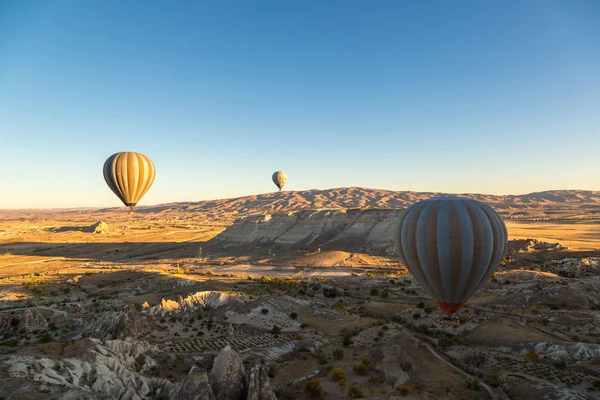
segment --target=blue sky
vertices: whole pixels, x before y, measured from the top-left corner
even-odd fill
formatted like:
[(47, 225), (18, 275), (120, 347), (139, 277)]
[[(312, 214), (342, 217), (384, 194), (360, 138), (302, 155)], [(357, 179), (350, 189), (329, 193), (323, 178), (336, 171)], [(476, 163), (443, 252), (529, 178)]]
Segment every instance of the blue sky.
[(118, 200), (104, 183), (101, 170), (104, 160), (116, 151), (140, 151), (153, 159), (157, 168), (157, 180), (140, 204), (233, 197), (276, 190), (270, 179), (272, 171), (284, 169), (290, 177), (286, 190), (356, 186), (399, 190), (500, 193), (522, 193), (551, 189), (600, 189), (600, 2), (596, 1), (367, 1), (336, 0), (178, 1), (0, 1), (0, 208), (35, 207), (118, 206)]

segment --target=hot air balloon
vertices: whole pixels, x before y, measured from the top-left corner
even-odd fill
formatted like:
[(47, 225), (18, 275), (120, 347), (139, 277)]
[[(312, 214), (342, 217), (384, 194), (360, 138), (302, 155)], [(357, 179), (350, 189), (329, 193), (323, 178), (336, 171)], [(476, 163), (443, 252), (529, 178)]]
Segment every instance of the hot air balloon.
[(140, 153), (134, 152), (120, 152), (109, 157), (104, 164), (103, 171), (104, 178), (107, 184), (125, 205), (130, 207), (129, 214), (133, 213), (135, 206), (148, 190), (151, 186), (155, 178), (155, 167), (152, 161), (146, 156)]
[(280, 192), (281, 190), (288, 180), (288, 177), (286, 173), (282, 171), (277, 171), (272, 175), (272, 179), (275, 184), (279, 189)]
[(489, 206), (473, 199), (456, 197), (426, 199), (409, 207), (400, 218), (396, 233), (396, 246), (404, 263), (415, 278), (436, 301), (441, 310), (448, 316), (452, 316), (493, 273), (501, 261), (507, 246), (507, 229), (501, 217)]

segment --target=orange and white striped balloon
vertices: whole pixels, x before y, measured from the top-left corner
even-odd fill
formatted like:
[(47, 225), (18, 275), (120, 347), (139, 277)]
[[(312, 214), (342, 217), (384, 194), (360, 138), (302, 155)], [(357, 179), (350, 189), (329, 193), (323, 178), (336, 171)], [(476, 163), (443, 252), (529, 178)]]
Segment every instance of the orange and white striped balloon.
[(149, 189), (153, 183), (155, 178), (155, 167), (152, 161), (146, 156), (140, 153), (134, 152), (120, 152), (109, 157), (104, 164), (103, 172), (106, 183), (125, 205), (130, 207), (130, 213), (132, 213), (135, 206), (141, 199)]

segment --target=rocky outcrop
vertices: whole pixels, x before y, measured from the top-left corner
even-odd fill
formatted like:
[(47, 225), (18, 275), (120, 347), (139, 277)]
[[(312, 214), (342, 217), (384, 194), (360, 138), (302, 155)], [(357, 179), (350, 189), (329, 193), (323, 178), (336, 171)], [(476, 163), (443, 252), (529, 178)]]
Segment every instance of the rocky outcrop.
[(394, 345), (384, 350), (382, 361), (377, 365), (377, 369), (381, 371), (384, 374), (386, 382), (390, 384), (395, 388), (405, 383), (409, 379), (409, 375), (402, 369), (400, 364), (401, 356), (401, 347), (398, 345)]
[(187, 296), (185, 299), (181, 298), (176, 301), (162, 299), (161, 304), (160, 305), (148, 308), (148, 313), (154, 315), (163, 315), (180, 312), (191, 311), (206, 308), (217, 308), (227, 304), (233, 296), (231, 294), (209, 291), (203, 291)]
[(246, 390), (246, 375), (242, 358), (229, 346), (225, 346), (219, 353), (215, 359), (212, 369), (209, 375), (211, 385), (214, 391), (216, 400), (243, 400)]
[(237, 221), (218, 236), (212, 239), (207, 246), (213, 250), (218, 249), (244, 248), (253, 249), (260, 247), (270, 248), (273, 253), (280, 251), (287, 251), (291, 249), (328, 250), (356, 251), (385, 254), (388, 247), (393, 241), (395, 226), (402, 210), (386, 210), (372, 209), (368, 210), (354, 209), (347, 210), (311, 210), (295, 212), (284, 214), (252, 216)]
[(78, 354), (78, 358), (64, 358), (60, 359), (40, 358), (29, 356), (15, 356), (2, 361), (8, 368), (8, 374), (10, 378), (24, 378), (50, 385), (54, 385), (71, 388), (75, 394), (80, 390), (96, 393), (102, 396), (119, 400), (140, 400), (144, 398), (156, 398), (169, 393), (173, 386), (169, 381), (162, 379), (145, 377), (135, 370), (137, 366), (136, 359), (140, 359), (152, 351), (153, 347), (143, 342), (138, 343), (115, 341), (111, 343), (103, 343), (98, 340), (90, 339), (87, 344), (88, 350), (82, 354)]
[(554, 260), (546, 265), (549, 270), (561, 276), (579, 278), (583, 277), (596, 276), (600, 275), (600, 258), (593, 257), (579, 259), (577, 258), (566, 258), (559, 260)]
[(559, 344), (543, 342), (544, 343), (539, 343), (535, 346), (535, 350), (546, 357), (556, 361), (586, 361), (600, 357), (600, 345), (582, 343), (568, 344)]
[(248, 376), (248, 387), (246, 400), (277, 400), (269, 379), (266, 367), (257, 363), (251, 370)]
[(554, 251), (567, 250), (568, 248), (557, 242), (553, 243), (546, 242), (535, 239), (527, 238), (529, 239), (515, 239), (508, 242), (508, 247), (509, 251), (516, 252), (533, 252), (550, 251)]
[(209, 382), (208, 377), (206, 372), (201, 370), (196, 367), (192, 367), (187, 377), (170, 392), (169, 400), (214, 400), (215, 396)]
[(122, 311), (114, 312), (107, 312), (95, 315), (89, 320), (85, 321), (81, 334), (82, 337), (92, 337), (105, 340), (116, 339), (135, 338), (142, 334), (145, 328), (141, 317), (133, 305), (126, 305)]
[(90, 230), (94, 233), (99, 234), (103, 234), (108, 233), (110, 229), (108, 224), (107, 223), (103, 221), (99, 221), (91, 226)]
[(90, 350), (96, 355), (96, 359), (104, 359), (104, 357), (119, 359), (118, 360), (130, 369), (144, 373), (149, 372), (155, 368), (157, 364), (153, 357), (159, 353), (159, 349), (157, 345), (152, 345), (144, 341), (135, 341), (130, 339), (126, 340), (107, 340), (101, 345), (100, 341), (96, 339), (89, 339), (97, 345)]
[(18, 329), (29, 333), (35, 331), (41, 330), (45, 330), (48, 326), (48, 322), (41, 313), (38, 308), (27, 308), (22, 314), (18, 325)]

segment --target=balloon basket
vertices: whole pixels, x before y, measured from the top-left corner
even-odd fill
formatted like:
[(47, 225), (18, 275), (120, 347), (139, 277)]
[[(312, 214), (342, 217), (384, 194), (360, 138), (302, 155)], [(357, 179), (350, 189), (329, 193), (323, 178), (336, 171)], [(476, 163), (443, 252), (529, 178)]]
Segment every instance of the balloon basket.
[(456, 327), (460, 326), (460, 322), (458, 317), (454, 316), (446, 316), (442, 318), (442, 324)]

